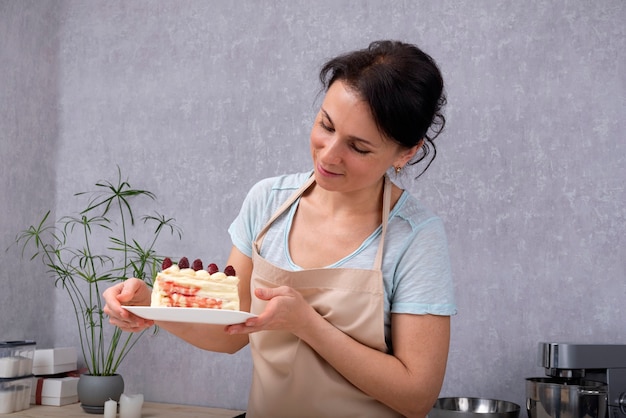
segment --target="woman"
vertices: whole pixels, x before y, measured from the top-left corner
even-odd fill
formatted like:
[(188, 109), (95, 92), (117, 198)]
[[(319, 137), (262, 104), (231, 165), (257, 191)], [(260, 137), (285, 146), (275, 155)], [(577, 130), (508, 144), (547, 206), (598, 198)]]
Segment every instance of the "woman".
[[(320, 77), (326, 93), (310, 135), (313, 171), (262, 180), (251, 189), (229, 230), (234, 245), (227, 263), (234, 266), (240, 279), (241, 309), (259, 315), (239, 325), (221, 326), (161, 322), (158, 326), (205, 350), (233, 353), (250, 343), (254, 367), (253, 379), (247, 417), (340, 416), (370, 417), (425, 416), (438, 396), (443, 381), (450, 339), (450, 316), (456, 313), (445, 234), (441, 221), (407, 193), (392, 183), (386, 171), (401, 172), (408, 165), (424, 158), (445, 123), (440, 109), (445, 102), (442, 77), (433, 59), (411, 44), (381, 40), (364, 49), (332, 59), (321, 70)], [(121, 308), (122, 304), (149, 305), (150, 289), (140, 280), (130, 279), (104, 292), (111, 323), (125, 330), (137, 331), (153, 325)]]

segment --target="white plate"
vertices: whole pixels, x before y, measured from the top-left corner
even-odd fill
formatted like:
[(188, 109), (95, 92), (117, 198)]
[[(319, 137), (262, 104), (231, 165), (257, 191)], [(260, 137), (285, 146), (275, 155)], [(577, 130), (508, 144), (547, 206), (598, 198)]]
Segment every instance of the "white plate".
[(136, 306), (124, 306), (122, 307), (142, 318), (151, 320), (160, 321), (195, 323), (227, 325), (243, 323), (246, 319), (257, 316), (248, 312), (229, 310), (202, 308), (162, 307)]

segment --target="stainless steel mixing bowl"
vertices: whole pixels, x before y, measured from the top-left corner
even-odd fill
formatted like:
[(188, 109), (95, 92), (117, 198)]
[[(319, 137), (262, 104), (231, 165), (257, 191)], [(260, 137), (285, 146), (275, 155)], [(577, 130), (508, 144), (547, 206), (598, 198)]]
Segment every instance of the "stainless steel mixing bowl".
[(446, 398), (439, 398), (428, 415), (428, 418), (518, 418), (519, 416), (521, 407), (514, 403), (506, 401), (482, 398), (460, 397), (448, 397)]
[(608, 397), (606, 384), (582, 379), (558, 378), (530, 378), (526, 379), (527, 410), (529, 418), (550, 418), (554, 417), (565, 418), (594, 418), (606, 416), (607, 404)]

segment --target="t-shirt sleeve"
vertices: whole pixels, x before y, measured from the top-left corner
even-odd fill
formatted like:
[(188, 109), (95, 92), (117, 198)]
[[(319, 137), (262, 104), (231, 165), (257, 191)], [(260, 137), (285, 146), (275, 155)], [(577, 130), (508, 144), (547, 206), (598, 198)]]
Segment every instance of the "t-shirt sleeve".
[(274, 180), (270, 178), (259, 181), (251, 188), (243, 202), (239, 213), (230, 226), (228, 230), (233, 244), (237, 249), (247, 256), (252, 257), (252, 246), (255, 239), (263, 224), (267, 221), (266, 216), (270, 193)]
[(439, 217), (432, 217), (417, 228), (414, 236), (401, 256), (397, 268), (391, 305), (391, 313), (397, 313), (448, 315), (453, 315), (457, 313), (447, 241), (443, 223)]

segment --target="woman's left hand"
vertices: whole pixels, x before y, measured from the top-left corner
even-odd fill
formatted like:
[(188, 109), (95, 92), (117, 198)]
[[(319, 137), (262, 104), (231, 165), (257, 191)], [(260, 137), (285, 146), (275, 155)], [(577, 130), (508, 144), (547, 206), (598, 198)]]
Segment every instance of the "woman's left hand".
[(255, 290), (255, 296), (260, 299), (268, 302), (263, 312), (256, 317), (248, 319), (245, 323), (232, 325), (226, 328), (228, 333), (233, 334), (251, 333), (266, 330), (281, 330), (290, 332), (297, 335), (310, 323), (311, 315), (315, 315), (316, 311), (307, 303), (299, 292), (288, 286), (282, 286), (274, 288), (259, 288)]

